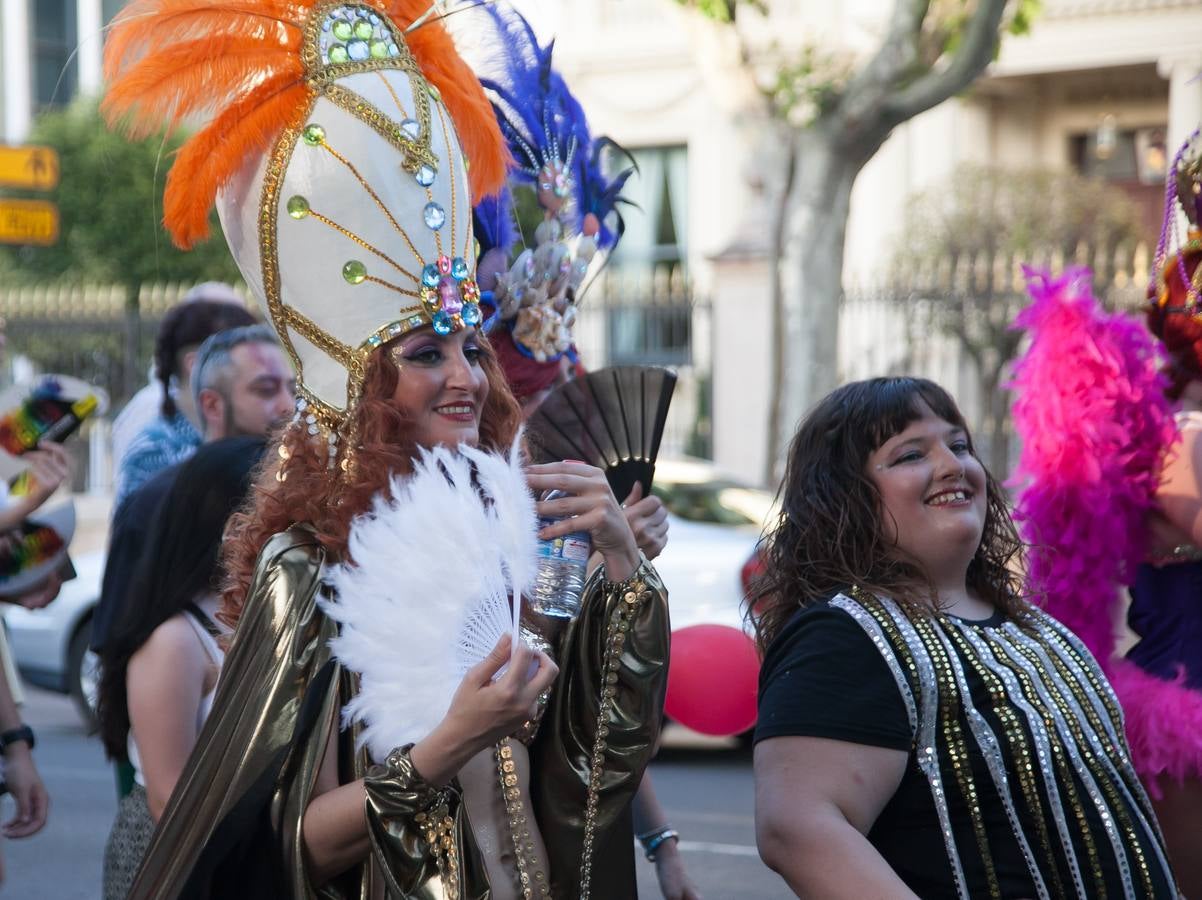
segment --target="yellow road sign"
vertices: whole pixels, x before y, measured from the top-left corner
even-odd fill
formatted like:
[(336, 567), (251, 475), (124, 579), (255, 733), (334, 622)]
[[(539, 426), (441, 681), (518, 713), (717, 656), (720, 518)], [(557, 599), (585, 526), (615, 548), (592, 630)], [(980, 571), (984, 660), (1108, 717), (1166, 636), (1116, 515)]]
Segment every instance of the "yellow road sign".
[(57, 205), (43, 201), (2, 199), (0, 203), (0, 243), (26, 245), (48, 246), (56, 243), (59, 236), (59, 217)]
[(53, 148), (42, 146), (28, 146), (0, 145), (0, 186), (36, 190), (51, 190), (58, 186), (60, 174), (59, 158), (57, 153)]

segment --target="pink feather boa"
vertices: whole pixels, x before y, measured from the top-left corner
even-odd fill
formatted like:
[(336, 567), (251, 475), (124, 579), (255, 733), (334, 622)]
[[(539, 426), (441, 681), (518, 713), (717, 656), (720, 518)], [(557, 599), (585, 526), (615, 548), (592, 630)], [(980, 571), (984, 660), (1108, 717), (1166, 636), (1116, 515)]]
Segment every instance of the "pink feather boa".
[(1141, 324), (1126, 314), (1105, 312), (1090, 292), (1088, 271), (1076, 269), (1057, 279), (1044, 272), (1026, 270), (1033, 303), (1019, 315), (1014, 326), (1028, 330), (1031, 346), (1015, 365), (1013, 419), (1023, 447), (1014, 481), (1023, 484), (1014, 515), (1029, 545), (1028, 586), (1049, 612), (1076, 633), (1106, 670), (1125, 710), (1128, 736), (1137, 770), (1154, 793), (1157, 778), (1166, 774), (1178, 779), (1202, 773), (1202, 694), (1153, 676), (1115, 657), (1115, 623), (1122, 586), (1130, 583), (1145, 550), (1147, 514), (1153, 507), (1165, 451), (1178, 437), (1172, 406), (1165, 396), (1156, 342)]

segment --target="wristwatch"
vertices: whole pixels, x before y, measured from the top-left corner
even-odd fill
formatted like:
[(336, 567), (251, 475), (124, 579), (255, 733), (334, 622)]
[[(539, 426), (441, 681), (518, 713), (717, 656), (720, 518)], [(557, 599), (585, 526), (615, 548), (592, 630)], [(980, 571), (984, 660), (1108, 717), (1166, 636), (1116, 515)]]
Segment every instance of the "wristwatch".
[(14, 743), (20, 741), (25, 741), (28, 745), (29, 749), (33, 749), (35, 745), (35, 738), (33, 730), (28, 725), (23, 724), (18, 727), (0, 733), (0, 752), (6, 752), (9, 746)]

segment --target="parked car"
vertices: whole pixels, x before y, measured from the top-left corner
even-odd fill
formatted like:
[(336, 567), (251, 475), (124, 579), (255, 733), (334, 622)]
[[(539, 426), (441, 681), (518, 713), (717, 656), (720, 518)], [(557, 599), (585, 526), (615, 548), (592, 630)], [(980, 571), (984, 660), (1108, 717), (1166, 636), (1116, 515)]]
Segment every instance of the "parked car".
[(669, 591), (669, 605), (673, 639), (665, 710), (669, 717), (693, 729), (710, 735), (744, 735), (754, 726), (759, 660), (753, 641), (746, 632), (742, 608), (750, 560), (756, 558), (756, 544), (774, 509), (774, 496), (725, 476), (711, 464), (693, 460), (663, 460), (657, 463), (653, 490), (663, 501), (669, 512), (669, 540), (655, 565)]
[(72, 558), (77, 576), (64, 584), (57, 598), (43, 609), (31, 610), (4, 603), (3, 617), (16, 663), (23, 678), (31, 684), (71, 696), (88, 725), (94, 723), (96, 656), (88, 649), (93, 611), (98, 601), (105, 560), (104, 552), (96, 551)]

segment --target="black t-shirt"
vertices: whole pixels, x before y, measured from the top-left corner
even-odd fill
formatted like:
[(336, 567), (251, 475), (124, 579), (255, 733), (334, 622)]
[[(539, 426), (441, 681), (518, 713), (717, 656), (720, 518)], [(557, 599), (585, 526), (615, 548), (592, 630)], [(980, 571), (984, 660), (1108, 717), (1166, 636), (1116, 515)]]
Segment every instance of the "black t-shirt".
[[(769, 648), (761, 672), (756, 742), (783, 736), (819, 737), (904, 751), (910, 754), (902, 780), (867, 836), (882, 857), (920, 898), (957, 898), (956, 884), (928, 778), (918, 766), (914, 734), (898, 683), (879, 649), (847, 611), (820, 602), (796, 614)], [(982, 752), (969, 753), (970, 770), (1002, 898), (1031, 898), (1037, 895), (1023, 853)], [(952, 769), (943, 765), (943, 781), (949, 816), (970, 896), (989, 897), (986, 874), (967, 804), (961, 797)], [(1002, 733), (982, 677), (965, 667), (974, 706), (989, 719), (996, 733)], [(1049, 888), (1058, 882), (1069, 896), (1076, 893), (1067, 863), (1058, 859), (1055, 874), (1040, 864)], [(1111, 860), (1104, 878), (1113, 896), (1123, 896), (1122, 881)], [(1104, 843), (1103, 828), (1093, 807), (1085, 812), (1092, 833)], [(1074, 833), (1072, 841), (1083, 869), (1087, 869), (1088, 850)], [(1025, 819), (1022, 826), (1032, 847), (1041, 845), (1033, 824)], [(1176, 896), (1160, 877), (1153, 897)], [(1004, 624), (999, 614), (988, 621), (964, 624), (983, 628)], [(1137, 896), (1148, 896), (1136, 876)], [(1017, 815), (1024, 816), (1024, 808), (1016, 798)], [(1085, 885), (1092, 886), (1092, 877), (1086, 872)], [(1041, 787), (1045, 811), (1048, 798)], [(1087, 796), (1076, 781), (1079, 796)], [(1008, 773), (1013, 786), (1017, 773)]]

